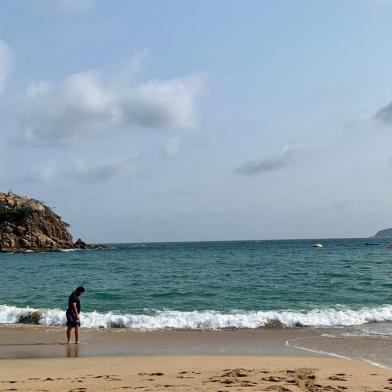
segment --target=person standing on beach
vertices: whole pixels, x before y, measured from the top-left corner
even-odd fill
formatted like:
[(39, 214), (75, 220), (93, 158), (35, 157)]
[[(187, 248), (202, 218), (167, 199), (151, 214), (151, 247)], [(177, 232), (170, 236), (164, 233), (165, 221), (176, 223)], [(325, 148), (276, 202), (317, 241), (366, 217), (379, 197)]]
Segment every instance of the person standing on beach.
[(75, 344), (79, 344), (80, 326), (80, 313), (81, 309), (79, 296), (86, 291), (83, 287), (78, 287), (75, 291), (70, 294), (68, 301), (68, 308), (66, 312), (67, 324), (67, 329), (66, 333), (67, 337), (67, 343), (70, 343), (71, 336), (71, 332), (72, 328), (75, 328)]

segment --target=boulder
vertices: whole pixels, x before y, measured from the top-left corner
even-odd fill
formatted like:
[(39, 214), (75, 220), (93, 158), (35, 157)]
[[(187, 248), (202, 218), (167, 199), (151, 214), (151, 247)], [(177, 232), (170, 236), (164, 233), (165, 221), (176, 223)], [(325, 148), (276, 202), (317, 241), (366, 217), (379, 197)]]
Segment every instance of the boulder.
[(31, 324), (38, 325), (40, 324), (41, 314), (39, 311), (33, 311), (33, 312), (23, 315), (20, 316), (18, 322), (24, 324)]

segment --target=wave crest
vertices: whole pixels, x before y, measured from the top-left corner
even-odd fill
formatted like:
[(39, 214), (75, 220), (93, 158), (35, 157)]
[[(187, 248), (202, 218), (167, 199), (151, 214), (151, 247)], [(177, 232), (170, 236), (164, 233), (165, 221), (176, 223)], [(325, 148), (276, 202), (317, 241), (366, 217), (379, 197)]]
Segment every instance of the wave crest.
[[(210, 330), (223, 329), (240, 329), (296, 327), (301, 326), (323, 327), (350, 326), (378, 322), (392, 321), (392, 305), (384, 305), (376, 307), (368, 307), (357, 310), (341, 307), (303, 311), (234, 311), (230, 313), (224, 313), (216, 311), (189, 311), (161, 310), (155, 311), (150, 314), (123, 314), (91, 312), (83, 312), (81, 317), (82, 325), (89, 328), (125, 328), (145, 330), (176, 329)], [(5, 305), (0, 305), (0, 323), (10, 324), (19, 323), (24, 323), (46, 325), (66, 325), (65, 311), (58, 309), (37, 309), (28, 307), (24, 308)]]

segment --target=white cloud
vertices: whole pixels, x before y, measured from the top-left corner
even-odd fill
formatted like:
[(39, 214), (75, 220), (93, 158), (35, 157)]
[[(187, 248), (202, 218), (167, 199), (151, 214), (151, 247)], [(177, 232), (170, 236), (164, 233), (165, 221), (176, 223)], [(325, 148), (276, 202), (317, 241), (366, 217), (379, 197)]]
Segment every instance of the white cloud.
[(128, 175), (136, 173), (136, 164), (137, 158), (122, 156), (111, 158), (112, 159), (97, 161), (90, 161), (80, 160), (76, 162), (71, 171), (72, 176), (77, 179), (86, 182), (94, 183), (112, 179), (113, 178), (122, 175)]
[(11, 65), (11, 53), (8, 47), (5, 42), (0, 40), (0, 92), (4, 89), (5, 83), (10, 71)]
[(23, 138), (27, 143), (61, 144), (80, 138), (90, 133), (96, 133), (102, 131), (106, 127), (112, 127), (116, 125), (119, 113), (116, 113), (116, 108), (109, 94), (105, 92), (102, 84), (93, 73), (85, 73), (73, 75), (57, 85), (52, 85), (47, 82), (40, 82), (32, 84), (29, 88), (27, 94), (29, 113), (22, 113)]
[(20, 114), (22, 139), (27, 143), (52, 145), (57, 144), (65, 144), (92, 135), (137, 127), (183, 129), (189, 128), (195, 125), (196, 118), (195, 109), (195, 101), (203, 84), (203, 78), (197, 74), (192, 74), (181, 78), (168, 80), (154, 80), (139, 84), (133, 84), (128, 81), (121, 83), (116, 75), (109, 79), (94, 72), (85, 72), (72, 75), (57, 83), (51, 83), (47, 81), (34, 82), (30, 85), (24, 98), (26, 104), (20, 107), (29, 108)]
[(312, 149), (308, 147), (301, 145), (286, 145), (279, 153), (262, 158), (258, 160), (253, 160), (246, 162), (235, 169), (236, 173), (244, 175), (255, 175), (276, 170), (282, 169), (292, 164), (300, 158), (303, 153)]
[(93, 183), (103, 182), (122, 175), (132, 175), (138, 173), (138, 168), (139, 156), (118, 156), (113, 158), (97, 160), (90, 160), (80, 159), (73, 162), (60, 168), (56, 160), (52, 160), (42, 163), (33, 165), (26, 175), (21, 177), (19, 181), (38, 182), (47, 182), (55, 179), (58, 177), (72, 179), (84, 182)]
[(190, 128), (195, 125), (195, 117), (194, 102), (195, 96), (199, 93), (201, 86), (201, 79), (199, 75), (191, 75), (182, 78), (165, 81), (158, 80), (154, 80), (138, 86), (125, 93), (122, 102), (123, 111), (126, 118), (135, 123), (141, 126), (152, 127), (164, 127), (177, 129)]

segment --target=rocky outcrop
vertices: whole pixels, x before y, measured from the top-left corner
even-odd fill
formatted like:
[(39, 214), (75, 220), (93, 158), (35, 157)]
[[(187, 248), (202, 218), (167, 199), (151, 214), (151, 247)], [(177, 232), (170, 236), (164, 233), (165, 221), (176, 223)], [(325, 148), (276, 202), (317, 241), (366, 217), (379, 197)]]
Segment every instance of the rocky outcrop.
[(392, 239), (392, 228), (387, 228), (389, 229), (384, 229), (377, 232), (374, 236), (374, 238), (381, 238), (388, 239)]
[(40, 201), (24, 196), (18, 196), (11, 192), (6, 193), (0, 193), (0, 252), (7, 252), (46, 251), (56, 251), (66, 249), (81, 248), (79, 249), (99, 248), (99, 245), (89, 245), (79, 239), (74, 243), (72, 237), (68, 230), (69, 225), (62, 220), (60, 216), (55, 213), (48, 207)]

